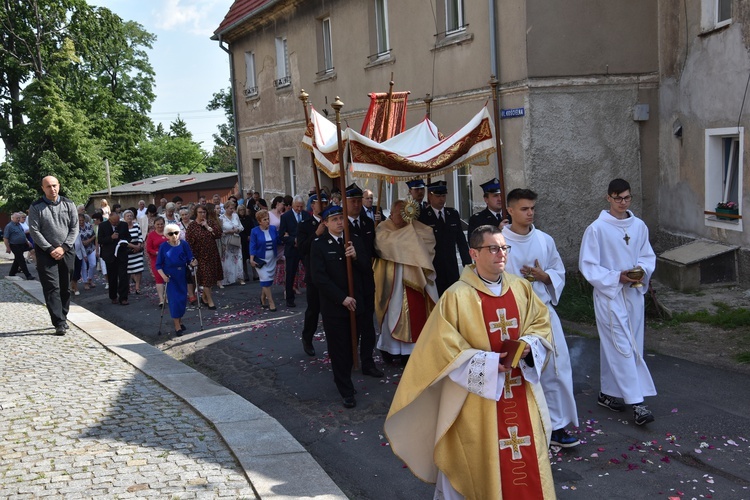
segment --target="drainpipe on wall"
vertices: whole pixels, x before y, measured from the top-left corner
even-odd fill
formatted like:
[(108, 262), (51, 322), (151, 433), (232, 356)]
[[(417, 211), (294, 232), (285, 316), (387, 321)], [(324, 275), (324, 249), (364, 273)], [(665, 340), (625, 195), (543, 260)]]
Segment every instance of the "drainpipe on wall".
[(497, 53), (497, 47), (496, 32), (497, 28), (496, 23), (496, 7), (495, 0), (489, 0), (489, 30), (490, 54), (491, 74), (495, 76), (500, 81), (499, 68), (499, 57)]
[(233, 61), (233, 52), (227, 48), (219, 35), (218, 40), (220, 48), (228, 54), (230, 73), (230, 95), (232, 99), (232, 106), (234, 127), (234, 134), (236, 154), (236, 166), (238, 179), (239, 196), (244, 197), (242, 170), (241, 150), (239, 142), (238, 123), (238, 106), (235, 94), (235, 75)]

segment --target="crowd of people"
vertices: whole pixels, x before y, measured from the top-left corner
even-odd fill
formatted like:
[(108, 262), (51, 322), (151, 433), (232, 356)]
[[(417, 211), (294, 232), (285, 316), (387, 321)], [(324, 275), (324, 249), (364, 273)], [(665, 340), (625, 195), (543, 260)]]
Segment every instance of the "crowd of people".
[[(30, 207), (28, 230), (22, 224), (22, 214), (14, 214), (5, 232), (6, 251), (15, 257), (10, 274), (20, 271), (33, 280), (23, 254), (35, 249), (37, 267), (56, 334), (65, 334), (70, 295), (95, 286), (93, 276), (99, 264), (113, 304), (128, 305), (131, 281), (138, 295), (146, 263), (154, 278), (161, 308), (168, 307), (176, 336), (186, 331), (181, 319), (188, 304), (197, 300), (215, 310), (212, 288), (260, 281), (259, 306), (271, 312), (278, 310), (271, 286), (283, 284), (286, 307), (296, 307), (295, 297), (305, 289), (308, 302), (301, 334), (304, 353), (316, 356), (313, 339), (321, 315), (335, 384), (347, 409), (357, 407), (351, 371), (358, 360), (363, 376), (384, 377), (373, 356), (377, 348), (386, 363), (402, 362), (406, 366), (384, 427), (393, 449), (421, 479), (435, 483), (437, 498), (489, 497), (519, 494), (538, 499), (554, 495), (547, 447), (571, 448), (581, 443), (567, 428), (579, 426), (568, 346), (555, 310), (565, 285), (565, 269), (552, 237), (534, 226), (536, 192), (517, 188), (504, 195), (496, 178), (482, 184), (486, 208), (470, 217), (468, 239), (458, 210), (445, 205), (449, 188), (445, 182), (408, 181), (409, 197), (393, 201), (388, 219), (373, 205), (374, 195), (353, 183), (342, 193), (323, 191), (305, 197), (275, 197), (269, 207), (259, 193), (248, 192), (246, 198), (215, 196), (185, 205), (180, 197), (127, 209), (101, 201), (99, 210), (90, 217), (59, 194), (57, 178), (47, 176), (42, 183), (43, 196)], [(645, 224), (629, 210), (633, 195), (626, 180), (614, 179), (606, 189), (608, 206), (584, 232), (578, 268), (594, 288), (594, 303), (601, 344), (601, 388), (596, 403), (614, 412), (632, 407), (634, 423), (641, 426), (655, 420), (643, 399), (657, 394), (643, 355), (644, 295), (656, 261)]]

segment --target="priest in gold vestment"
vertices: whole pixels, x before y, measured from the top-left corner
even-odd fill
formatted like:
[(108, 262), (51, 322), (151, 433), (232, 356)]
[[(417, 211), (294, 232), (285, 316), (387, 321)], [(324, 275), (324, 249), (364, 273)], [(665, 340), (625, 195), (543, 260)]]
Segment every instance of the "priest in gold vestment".
[[(535, 294), (527, 281), (503, 272), (509, 249), (498, 227), (481, 225), (470, 237), (470, 252), (475, 264), (465, 267), (459, 280), (444, 293), (423, 328), (397, 390), (385, 423), (385, 431), (393, 450), (419, 479), (436, 484), (435, 498), (458, 499), (546, 499), (555, 497), (548, 452), (551, 429), (545, 398), (539, 382), (542, 369), (550, 349), (551, 327), (547, 308)], [(526, 343), (519, 366), (506, 369), (502, 363), (501, 344), (505, 339), (520, 340)]]
[(406, 201), (398, 200), (392, 204), (390, 217), (376, 227), (375, 247), (379, 258), (375, 259), (373, 266), (375, 281), (375, 305), (379, 336), (377, 346), (386, 361), (395, 356), (407, 356), (411, 354), (420, 332), (439, 297), (435, 283), (435, 271), (433, 266), (435, 239), (432, 228), (416, 220), (405, 219), (403, 211)]

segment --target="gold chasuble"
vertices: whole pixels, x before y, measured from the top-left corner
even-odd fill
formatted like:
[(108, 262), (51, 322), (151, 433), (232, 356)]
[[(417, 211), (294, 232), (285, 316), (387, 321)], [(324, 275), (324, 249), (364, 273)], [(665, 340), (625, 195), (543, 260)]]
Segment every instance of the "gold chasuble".
[(551, 334), (548, 310), (535, 294), (526, 280), (504, 272), (500, 296), (495, 296), (477, 276), (473, 265), (465, 267), (460, 279), (443, 294), (422, 331), (399, 384), (384, 427), (394, 453), (401, 458), (415, 475), (426, 482), (436, 483), (439, 470), (449, 481), (452, 488), (467, 499), (543, 499), (556, 498), (548, 454), (550, 427), (548, 411), (541, 386), (531, 383), (524, 378), (520, 366), (505, 374), (499, 401), (479, 396), (471, 386), (471, 392), (449, 378), (450, 373), (472, 360), (485, 359), (476, 355), (493, 351), (498, 352), (502, 339), (532, 335), (540, 338), (539, 343), (548, 349)]

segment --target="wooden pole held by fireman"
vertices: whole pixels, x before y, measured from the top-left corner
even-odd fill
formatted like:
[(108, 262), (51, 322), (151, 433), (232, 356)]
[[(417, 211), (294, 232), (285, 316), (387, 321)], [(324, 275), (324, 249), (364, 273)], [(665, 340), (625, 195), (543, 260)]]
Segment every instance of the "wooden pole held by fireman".
[[(335, 118), (337, 131), (338, 149), (338, 155), (340, 171), (339, 180), (339, 185), (342, 197), (342, 203), (344, 222), (344, 241), (347, 246), (350, 241), (348, 211), (346, 199), (346, 172), (344, 164), (343, 145), (341, 130), (340, 112), (344, 104), (337, 95), (331, 106), (335, 111)], [(352, 347), (353, 365), (354, 369), (358, 369), (358, 340), (356, 319), (356, 315), (355, 311), (350, 311), (350, 328)], [(353, 270), (351, 257), (346, 257), (346, 263), (348, 286), (348, 293), (350, 297), (354, 297)]]
[(493, 74), (491, 77), (490, 84), (492, 91), (494, 123), (494, 131), (496, 142), (497, 166), (497, 178), (498, 178), (502, 195), (501, 202), (501, 206), (503, 217), (507, 217), (506, 199), (507, 193), (505, 188), (504, 177), (503, 155), (502, 150), (502, 144), (500, 132), (500, 121), (498, 99), (499, 99), (498, 92), (499, 81)]

